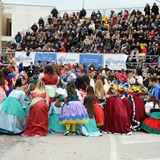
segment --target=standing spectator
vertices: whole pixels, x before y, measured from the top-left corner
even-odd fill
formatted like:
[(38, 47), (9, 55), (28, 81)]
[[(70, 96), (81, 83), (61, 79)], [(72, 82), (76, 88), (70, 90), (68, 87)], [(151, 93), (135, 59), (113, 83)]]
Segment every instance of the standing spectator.
[(155, 77), (151, 77), (150, 80), (149, 84), (152, 89), (151, 90), (151, 95), (154, 96), (160, 100), (160, 85), (157, 84), (157, 78)]
[(113, 18), (115, 14), (115, 12), (112, 8), (110, 15), (109, 14), (109, 19)]
[(150, 7), (148, 3), (147, 3), (144, 9), (145, 15), (146, 17), (146, 15), (150, 16)]
[(38, 27), (36, 23), (34, 23), (31, 28), (35, 34), (36, 31), (37, 33)]
[(96, 23), (97, 29), (99, 27), (101, 23), (102, 15), (100, 11), (98, 10), (96, 14)]
[(28, 68), (29, 72), (28, 76), (29, 74), (29, 77), (32, 77), (34, 73), (35, 66), (34, 66), (33, 62), (30, 62), (29, 69)]
[(58, 16), (58, 12), (55, 6), (51, 12), (52, 16), (53, 17), (57, 18)]
[(153, 3), (152, 10), (151, 8), (152, 11), (155, 15), (156, 17), (159, 13), (159, 9), (157, 5), (155, 4), (157, 3)]
[(43, 68), (43, 64), (42, 61), (39, 60), (36, 66), (35, 70), (41, 70)]
[(86, 15), (86, 11), (83, 7), (82, 10), (81, 9), (79, 17), (81, 20), (83, 16), (84, 18)]
[(96, 21), (97, 15), (95, 11), (93, 11), (91, 15), (91, 19), (94, 23)]
[(22, 36), (21, 38), (21, 33), (19, 31), (15, 37), (15, 38), (17, 44), (21, 42)]
[(40, 26), (44, 28), (44, 21), (42, 17), (41, 16), (38, 22), (39, 26), (40, 29)]
[(139, 52), (137, 48), (135, 48), (131, 53), (129, 59), (129, 61), (131, 61), (136, 64), (136, 67), (139, 60)]
[(127, 10), (124, 10), (124, 13), (123, 18), (125, 21), (128, 20), (129, 14)]

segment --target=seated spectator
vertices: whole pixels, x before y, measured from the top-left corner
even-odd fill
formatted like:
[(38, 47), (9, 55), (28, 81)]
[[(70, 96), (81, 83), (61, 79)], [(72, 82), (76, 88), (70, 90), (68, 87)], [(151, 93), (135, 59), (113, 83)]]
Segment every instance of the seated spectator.
[(52, 19), (50, 14), (47, 20), (49, 25), (53, 24), (52, 23)]
[(40, 26), (44, 28), (44, 21), (42, 17), (41, 16), (38, 22), (39, 26), (40, 28)]
[(37, 33), (38, 27), (36, 23), (34, 23), (31, 28), (35, 34), (36, 31)]
[(64, 12), (63, 17), (64, 20), (67, 21), (69, 17), (69, 14), (66, 12)]
[(60, 52), (65, 53), (66, 52), (66, 48), (65, 48), (63, 43), (62, 42), (61, 47), (59, 51)]
[(120, 49), (120, 47), (119, 43), (116, 43), (114, 47), (114, 51), (115, 53), (119, 53)]
[(148, 37), (149, 39), (154, 40), (155, 36), (154, 30), (153, 29), (150, 33), (149, 31)]
[(13, 50), (14, 50), (18, 47), (17, 46), (13, 40), (11, 43), (11, 47), (9, 47)]

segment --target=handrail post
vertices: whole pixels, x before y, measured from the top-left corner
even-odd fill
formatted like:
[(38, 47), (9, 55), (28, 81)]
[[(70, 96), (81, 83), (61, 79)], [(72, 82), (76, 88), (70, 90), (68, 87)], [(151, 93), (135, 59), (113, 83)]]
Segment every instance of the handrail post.
[(160, 66), (160, 56), (158, 56), (158, 66)]
[(105, 14), (105, 9), (103, 9), (103, 16), (107, 16)]

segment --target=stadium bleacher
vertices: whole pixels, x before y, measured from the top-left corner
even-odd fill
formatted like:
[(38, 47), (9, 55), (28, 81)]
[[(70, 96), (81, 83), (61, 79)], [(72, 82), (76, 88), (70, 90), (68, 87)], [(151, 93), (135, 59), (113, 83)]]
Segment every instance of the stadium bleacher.
[[(104, 17), (100, 11), (93, 11), (90, 17), (86, 17), (85, 10), (84, 8), (79, 12), (70, 14), (66, 12), (64, 13), (63, 17), (57, 16), (58, 12), (56, 8), (51, 11), (52, 15), (48, 17), (46, 24), (41, 16), (37, 24), (33, 24), (30, 31), (29, 29), (23, 36), (19, 32), (15, 37), (15, 41), (13, 41), (7, 51), (26, 51), (28, 50), (32, 52), (62, 52), (85, 53), (122, 53), (130, 56), (127, 62), (136, 62), (136, 57), (140, 55), (141, 56), (154, 56), (160, 54), (160, 17), (159, 13), (154, 5), (153, 5), (151, 9), (148, 5), (144, 9), (144, 14), (138, 9), (134, 10), (130, 13), (125, 9), (118, 12), (111, 10), (110, 15)], [(157, 62), (157, 58), (149, 58), (146, 62)], [(149, 7), (149, 11), (148, 12), (147, 7)]]

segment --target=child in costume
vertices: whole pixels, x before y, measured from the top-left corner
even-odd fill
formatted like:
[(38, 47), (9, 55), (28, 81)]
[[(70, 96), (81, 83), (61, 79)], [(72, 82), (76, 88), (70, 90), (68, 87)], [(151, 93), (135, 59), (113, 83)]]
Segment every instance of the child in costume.
[[(96, 136), (96, 137), (98, 136), (102, 136), (102, 132), (101, 134), (99, 130), (98, 130), (94, 116), (94, 107), (92, 97), (88, 96), (87, 95), (84, 99), (84, 105), (87, 110), (89, 117), (89, 122), (80, 126), (79, 125), (79, 130), (76, 130), (78, 131), (76, 132), (80, 131), (79, 132), (79, 134), (83, 134), (82, 135), (91, 137)], [(77, 126), (77, 129), (78, 129), (78, 128)]]
[(61, 112), (62, 107), (64, 104), (64, 100), (65, 96), (61, 94), (59, 94), (55, 93), (57, 94), (55, 98), (55, 102), (52, 103), (50, 107), (49, 114), (48, 112), (49, 118), (49, 129), (50, 133), (62, 133), (62, 134), (66, 132), (65, 125), (61, 124), (59, 124), (59, 120)]
[(104, 113), (101, 105), (100, 104), (98, 99), (94, 93), (93, 87), (92, 86), (88, 86), (90, 87), (87, 87), (87, 95), (92, 97), (94, 108), (94, 115), (96, 122), (96, 123), (99, 128), (103, 126), (104, 122)]
[(74, 136), (75, 134), (76, 128), (76, 124), (83, 124), (88, 122), (88, 116), (89, 118), (87, 111), (84, 106), (80, 101), (78, 98), (76, 90), (76, 88), (73, 82), (69, 82), (66, 87), (67, 93), (68, 95), (64, 104), (62, 108), (61, 114), (60, 117), (60, 122), (61, 124), (65, 124), (66, 128), (66, 132), (64, 134), (66, 137), (69, 133), (71, 125), (72, 127), (72, 132)]
[(153, 134), (160, 134), (160, 101), (156, 98), (153, 96), (151, 98), (150, 96), (147, 100), (147, 103), (145, 105), (145, 110), (146, 114), (150, 117), (146, 118), (143, 122), (142, 120), (140, 127), (147, 132)]

